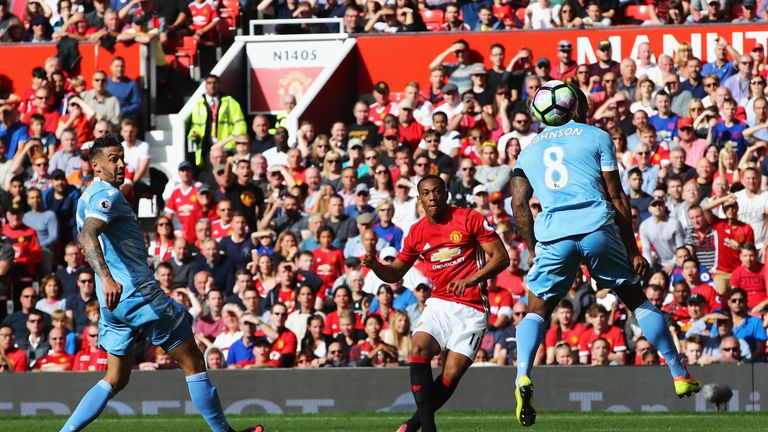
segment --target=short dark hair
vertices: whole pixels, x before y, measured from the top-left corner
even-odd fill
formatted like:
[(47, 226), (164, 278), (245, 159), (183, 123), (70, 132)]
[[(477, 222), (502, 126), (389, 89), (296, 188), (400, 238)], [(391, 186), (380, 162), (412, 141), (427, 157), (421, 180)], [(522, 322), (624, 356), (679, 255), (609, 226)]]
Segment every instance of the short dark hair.
[(419, 189), (421, 184), (425, 181), (432, 180), (437, 181), (441, 186), (443, 190), (446, 190), (446, 186), (445, 182), (442, 178), (437, 175), (431, 174), (429, 174), (420, 179), (417, 185), (417, 190)]
[(218, 82), (220, 82), (220, 77), (217, 75), (208, 73), (203, 79), (204, 82), (211, 78), (215, 79)]
[(32, 77), (34, 78), (43, 79), (47, 79), (48, 77), (46, 72), (44, 68), (42, 67), (34, 67), (32, 71)]
[(104, 149), (112, 147), (121, 147), (120, 141), (114, 133), (109, 132), (104, 135), (95, 139), (92, 145), (89, 150), (89, 160), (93, 161), (93, 159), (101, 154)]

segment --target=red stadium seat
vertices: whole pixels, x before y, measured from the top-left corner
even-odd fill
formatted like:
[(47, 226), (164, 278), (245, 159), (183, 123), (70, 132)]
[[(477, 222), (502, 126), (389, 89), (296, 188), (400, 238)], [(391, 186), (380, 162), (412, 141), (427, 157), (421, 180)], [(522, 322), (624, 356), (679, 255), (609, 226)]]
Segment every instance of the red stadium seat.
[(626, 18), (633, 18), (640, 21), (645, 21), (650, 20), (649, 6), (643, 5), (630, 5), (626, 7), (625, 14)]
[(443, 11), (439, 10), (434, 10), (426, 9), (419, 12), (426, 26), (429, 31), (438, 31), (442, 25), (444, 21), (444, 15)]
[(197, 65), (198, 53), (197, 42), (194, 37), (187, 36), (183, 38), (183, 44), (177, 48), (175, 53), (177, 65), (181, 66), (187, 69), (191, 78), (197, 81)]
[(517, 17), (520, 21), (521, 23), (525, 23), (526, 17), (526, 12), (527, 8), (519, 8), (515, 10), (515, 13)]

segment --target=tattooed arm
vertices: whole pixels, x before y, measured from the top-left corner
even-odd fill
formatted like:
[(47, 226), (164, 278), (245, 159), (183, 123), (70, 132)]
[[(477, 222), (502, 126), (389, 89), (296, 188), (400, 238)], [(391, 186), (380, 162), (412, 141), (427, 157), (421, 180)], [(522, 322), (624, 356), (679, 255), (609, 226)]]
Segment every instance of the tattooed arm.
[(532, 264), (535, 253), (536, 239), (534, 233), (534, 219), (530, 209), (529, 202), (533, 194), (533, 190), (528, 180), (521, 169), (515, 169), (513, 201), (512, 205), (515, 222), (526, 245), (530, 254), (529, 265)]
[(104, 258), (103, 252), (98, 237), (106, 229), (107, 222), (97, 218), (91, 217), (87, 217), (78, 238), (81, 248), (85, 258), (102, 282), (102, 290), (104, 291), (106, 306), (109, 310), (114, 310), (119, 302), (122, 290), (122, 286), (114, 280)]

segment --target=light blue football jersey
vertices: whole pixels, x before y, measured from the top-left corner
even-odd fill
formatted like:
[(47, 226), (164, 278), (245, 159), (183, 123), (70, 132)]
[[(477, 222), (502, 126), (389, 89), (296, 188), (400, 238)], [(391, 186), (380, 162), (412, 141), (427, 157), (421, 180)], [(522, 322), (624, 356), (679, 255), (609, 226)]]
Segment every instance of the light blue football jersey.
[(520, 153), (516, 167), (524, 172), (542, 206), (542, 211), (537, 217), (534, 224), (534, 233), (538, 241), (549, 242), (575, 235), (590, 233), (613, 221), (614, 213), (613, 206), (609, 201), (602, 180), (602, 171), (613, 171), (617, 169), (614, 144), (607, 133), (595, 127), (572, 121), (561, 126), (548, 127), (536, 136)]
[[(149, 283), (154, 282), (154, 277), (148, 266), (147, 259), (147, 252), (140, 227), (131, 206), (118, 189), (96, 177), (92, 183), (84, 192), (78, 201), (76, 217), (78, 232), (81, 231), (86, 218), (93, 217), (107, 222), (106, 228), (99, 238), (102, 248), (105, 261), (114, 279), (123, 286), (121, 300), (127, 298), (137, 289)], [(101, 305), (105, 304), (101, 287), (101, 279), (96, 277), (96, 294)]]

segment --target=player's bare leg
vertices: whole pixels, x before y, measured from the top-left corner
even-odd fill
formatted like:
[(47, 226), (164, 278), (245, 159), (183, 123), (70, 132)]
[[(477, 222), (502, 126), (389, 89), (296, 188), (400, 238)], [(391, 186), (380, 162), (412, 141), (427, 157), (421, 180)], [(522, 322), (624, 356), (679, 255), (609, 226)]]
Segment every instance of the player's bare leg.
[(113, 397), (126, 386), (129, 380), (133, 363), (132, 359), (128, 357), (108, 354), (108, 362), (107, 371), (104, 378), (95, 385), (83, 398), (61, 430), (63, 432), (69, 432), (82, 430), (84, 428), (99, 416), (110, 399)]
[(700, 391), (702, 383), (692, 377), (685, 367), (681, 363), (677, 349), (663, 314), (648, 300), (640, 286), (636, 284), (631, 285), (626, 284), (613, 289), (625, 305), (632, 311), (644, 335), (652, 345), (656, 347), (664, 358), (674, 379), (675, 391), (679, 397), (689, 396)]
[[(194, 336), (190, 336), (176, 347), (167, 352), (179, 365), (185, 375), (191, 398), (198, 411), (205, 419), (212, 431), (219, 431), (226, 432), (233, 431), (225, 418), (217, 391), (210, 381), (205, 365), (204, 358), (195, 341)], [(263, 427), (255, 426), (246, 430), (262, 431)]]
[[(430, 401), (433, 413), (437, 411), (449, 400), (467, 369), (471, 366), (473, 360), (459, 353), (448, 351), (442, 373), (433, 381), (432, 393)], [(405, 423), (401, 426), (401, 430), (410, 432), (418, 430), (421, 426), (421, 422), (418, 411)]]
[(543, 338), (545, 324), (554, 310), (560, 299), (555, 297), (543, 300), (529, 292), (528, 299), (528, 312), (519, 325), (517, 331), (517, 374), (515, 382), (516, 406), (516, 417), (523, 426), (530, 426), (535, 423), (536, 413), (533, 404), (533, 385), (530, 376), (536, 353)]

